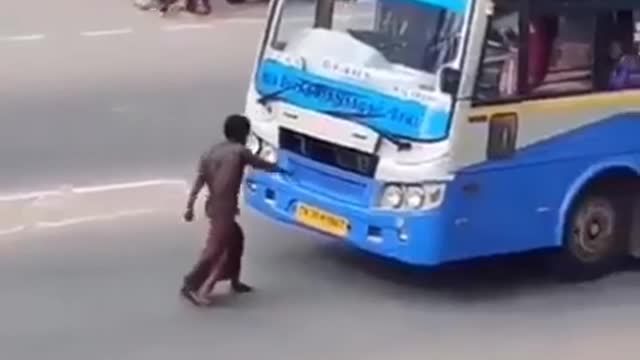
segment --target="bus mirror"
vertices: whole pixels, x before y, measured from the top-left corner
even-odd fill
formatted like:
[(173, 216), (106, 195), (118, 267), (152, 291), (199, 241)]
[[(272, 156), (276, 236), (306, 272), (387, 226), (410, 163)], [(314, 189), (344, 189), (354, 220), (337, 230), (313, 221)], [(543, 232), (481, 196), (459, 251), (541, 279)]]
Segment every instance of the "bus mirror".
[(461, 74), (459, 70), (454, 69), (450, 67), (444, 67), (441, 71), (439, 80), (440, 84), (440, 88), (442, 92), (455, 96), (457, 94), (460, 82)]

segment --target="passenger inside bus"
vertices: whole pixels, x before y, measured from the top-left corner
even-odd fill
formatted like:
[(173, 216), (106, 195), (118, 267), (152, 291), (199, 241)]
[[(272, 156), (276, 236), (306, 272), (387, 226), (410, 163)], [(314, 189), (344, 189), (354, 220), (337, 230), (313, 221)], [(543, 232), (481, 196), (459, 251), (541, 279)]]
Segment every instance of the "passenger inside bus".
[(608, 56), (611, 63), (611, 69), (608, 81), (608, 88), (611, 90), (635, 89), (640, 88), (640, 57), (636, 44), (634, 46), (635, 28), (632, 11), (621, 11), (613, 14), (613, 28), (616, 29), (616, 34), (610, 43)]
[[(532, 20), (529, 27), (528, 75), (530, 87), (534, 87), (539, 86), (545, 79), (549, 70), (552, 52), (552, 47), (553, 41), (558, 32), (557, 19), (552, 16), (543, 16)], [(512, 51), (509, 57), (504, 64), (500, 84), (500, 91), (501, 97), (516, 95), (517, 89), (518, 59), (518, 50), (516, 46)]]
[(611, 55), (615, 64), (611, 72), (609, 82), (609, 90), (619, 90), (636, 88), (640, 88), (640, 56), (637, 54), (623, 52), (621, 42), (619, 41), (614, 41), (611, 45)]
[[(507, 100), (523, 96), (532, 98), (587, 93), (594, 91), (605, 91), (631, 89), (640, 89), (640, 10), (632, 10), (592, 12), (583, 12), (575, 14), (548, 14), (535, 16), (530, 21), (528, 37), (526, 42), (522, 42), (518, 34), (518, 9), (498, 8), (491, 22), (489, 34), (485, 46), (476, 93), (477, 99), (481, 101)], [(528, 44), (527, 87), (518, 88), (518, 65), (519, 47)], [(518, 92), (526, 89), (526, 93)]]
[[(592, 90), (593, 86), (592, 76), (593, 62), (593, 36), (595, 29), (593, 18), (574, 15), (573, 17), (557, 16), (550, 17), (533, 25), (538, 27), (530, 36), (530, 70), (539, 76), (529, 78), (529, 87), (531, 95), (553, 95), (563, 93), (583, 92)], [(540, 31), (540, 30), (552, 28), (556, 31)]]
[[(577, 17), (551, 16), (547, 15), (538, 17), (532, 20), (529, 27), (528, 76), (528, 87), (531, 95), (549, 95), (563, 93), (588, 91), (593, 88), (592, 75), (593, 48), (592, 43), (592, 35), (595, 24), (588, 19)], [(500, 78), (500, 98), (513, 96), (517, 93), (518, 49), (514, 49), (504, 64)]]

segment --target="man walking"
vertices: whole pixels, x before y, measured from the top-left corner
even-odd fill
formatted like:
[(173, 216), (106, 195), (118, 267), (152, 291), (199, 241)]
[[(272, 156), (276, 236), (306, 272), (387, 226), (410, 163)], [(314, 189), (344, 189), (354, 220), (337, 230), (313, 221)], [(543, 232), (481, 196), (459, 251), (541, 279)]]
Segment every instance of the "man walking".
[(235, 219), (238, 213), (238, 196), (245, 168), (249, 166), (267, 171), (277, 171), (277, 166), (263, 160), (246, 149), (245, 144), (250, 132), (250, 124), (248, 119), (241, 115), (231, 115), (226, 120), (224, 126), (225, 141), (214, 146), (202, 155), (199, 163), (197, 176), (190, 193), (184, 218), (188, 222), (193, 221), (195, 200), (205, 184), (210, 192), (205, 205), (205, 211), (210, 223), (210, 227), (205, 247), (198, 261), (190, 273), (185, 276), (181, 295), (198, 307), (210, 302), (211, 298), (203, 299), (199, 293), (207, 279), (212, 278), (206, 292), (210, 292), (217, 281), (230, 279), (232, 290), (236, 292), (248, 292), (252, 289), (240, 281), (240, 264), (243, 251), (244, 236), (241, 228)]

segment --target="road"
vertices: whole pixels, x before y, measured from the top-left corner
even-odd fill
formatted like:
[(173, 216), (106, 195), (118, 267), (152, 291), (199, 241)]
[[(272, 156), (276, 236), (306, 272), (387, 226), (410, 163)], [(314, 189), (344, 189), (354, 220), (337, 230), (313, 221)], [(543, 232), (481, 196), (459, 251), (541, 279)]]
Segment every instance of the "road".
[[(0, 19), (0, 45), (2, 49), (0, 60), (0, 103), (3, 130), (0, 134), (0, 160), (3, 170), (0, 176), (0, 188), (13, 188), (17, 183), (28, 189), (53, 183), (94, 184), (97, 178), (107, 182), (157, 176), (167, 173), (185, 174), (192, 169), (194, 156), (212, 141), (220, 139), (220, 119), (228, 113), (242, 110), (244, 94), (264, 20), (259, 15), (265, 11), (252, 10), (238, 22), (204, 21), (185, 15), (175, 19), (162, 19), (156, 14), (137, 11), (127, 2), (114, 2), (108, 7), (101, 1), (63, 0), (60, 5), (36, 12), (34, 19), (22, 15), (17, 7), (27, 10), (27, 5), (14, 2)], [(111, 170), (116, 168), (128, 176), (122, 179)]]
[[(372, 259), (339, 243), (316, 239), (274, 226), (245, 208), (241, 217), (247, 233), (246, 279), (258, 288), (256, 293), (238, 297), (222, 294), (220, 307), (197, 310), (180, 301), (176, 290), (198, 252), (206, 224), (187, 225), (178, 221), (196, 155), (212, 141), (220, 140), (220, 119), (227, 113), (240, 110), (261, 27), (262, 4), (232, 9), (218, 4), (215, 17), (204, 20), (191, 18), (165, 19), (135, 10), (125, 1), (67, 0), (40, 4), (36, 12), (27, 3), (4, 0), (0, 23), (0, 195), (0, 228), (0, 322), (0, 348), (5, 359), (98, 360), (155, 360), (205, 357), (219, 359), (526, 359), (634, 359), (640, 319), (640, 273), (629, 270), (590, 284), (557, 285), (546, 278), (533, 259), (509, 259), (428, 270), (407, 269)], [(112, 187), (105, 183), (171, 179)], [(29, 192), (53, 189), (52, 194), (11, 195), (17, 191)]]

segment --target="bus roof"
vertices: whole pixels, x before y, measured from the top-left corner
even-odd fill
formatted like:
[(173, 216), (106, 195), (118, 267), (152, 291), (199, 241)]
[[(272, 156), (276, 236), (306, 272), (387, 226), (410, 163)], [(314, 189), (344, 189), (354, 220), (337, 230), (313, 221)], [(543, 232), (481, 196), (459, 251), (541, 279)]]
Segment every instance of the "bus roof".
[[(565, 8), (582, 8), (587, 9), (591, 8), (614, 9), (629, 9), (637, 7), (640, 8), (640, 0), (495, 0), (493, 2), (511, 4), (515, 5), (520, 4), (524, 5), (534, 3), (533, 10), (543, 7), (547, 9), (552, 8), (560, 9)], [(418, 0), (416, 1), (438, 6), (456, 12), (465, 12), (468, 2), (473, 0)]]

